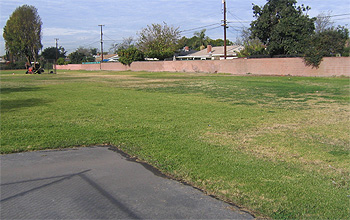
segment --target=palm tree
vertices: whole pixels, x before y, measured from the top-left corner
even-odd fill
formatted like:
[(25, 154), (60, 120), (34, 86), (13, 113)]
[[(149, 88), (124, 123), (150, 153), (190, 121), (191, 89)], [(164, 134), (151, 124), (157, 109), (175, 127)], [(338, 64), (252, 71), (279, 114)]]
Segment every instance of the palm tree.
[(201, 49), (205, 48), (208, 44), (209, 39), (208, 36), (205, 35), (206, 29), (204, 29), (199, 32), (195, 32), (194, 35), (196, 38), (197, 36), (196, 44), (197, 48), (199, 47)]

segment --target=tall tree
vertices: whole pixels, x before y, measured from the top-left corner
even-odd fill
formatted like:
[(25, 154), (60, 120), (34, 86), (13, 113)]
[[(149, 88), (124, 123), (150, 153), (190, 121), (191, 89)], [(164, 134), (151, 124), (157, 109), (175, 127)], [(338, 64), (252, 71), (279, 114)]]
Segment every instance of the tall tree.
[(3, 35), (5, 42), (5, 46), (7, 51), (16, 56), (25, 56), (29, 64), (33, 61), (36, 62), (38, 55), (39, 50), (42, 48), (41, 39), (42, 22), (37, 10), (34, 6), (24, 5), (19, 7), (15, 10), (7, 21), (5, 26), (3, 30)]
[(253, 4), (253, 12), (256, 19), (251, 24), (252, 38), (256, 37), (261, 40), (263, 44), (267, 46), (267, 51), (269, 55), (294, 54), (299, 54), (303, 53), (304, 48), (315, 29), (314, 18), (309, 18), (306, 12), (312, 8), (303, 5), (296, 7), (297, 0), (267, 0), (267, 3), (262, 7)]
[(179, 28), (174, 28), (176, 27), (168, 26), (166, 23), (162, 24), (155, 24), (149, 25), (140, 32), (138, 42), (137, 44), (140, 50), (144, 52), (145, 56), (151, 58), (157, 58), (161, 60), (168, 58), (173, 56), (177, 49), (177, 43), (179, 39), (180, 35)]

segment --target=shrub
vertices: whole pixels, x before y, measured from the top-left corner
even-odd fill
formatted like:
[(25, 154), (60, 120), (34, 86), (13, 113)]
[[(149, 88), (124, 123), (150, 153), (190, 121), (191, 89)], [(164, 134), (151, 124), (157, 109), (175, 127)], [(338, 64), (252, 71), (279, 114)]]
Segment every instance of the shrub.
[(144, 56), (143, 52), (134, 47), (131, 47), (127, 49), (122, 49), (118, 51), (119, 60), (122, 64), (130, 66), (132, 62), (137, 61), (142, 61), (144, 60)]

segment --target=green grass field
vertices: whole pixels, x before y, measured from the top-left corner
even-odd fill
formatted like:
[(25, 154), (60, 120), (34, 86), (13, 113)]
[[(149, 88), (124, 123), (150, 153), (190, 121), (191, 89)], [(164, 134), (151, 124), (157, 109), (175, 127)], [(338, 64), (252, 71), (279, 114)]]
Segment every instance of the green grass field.
[(349, 135), (350, 87), (349, 78), (268, 77), (246, 76), (233, 76), (222, 74), (204, 74), (174, 73), (61, 71), (56, 75), (25, 75), (23, 71), (1, 71), (1, 154), (25, 151), (105, 144), (112, 144), (129, 154), (149, 163), (173, 178), (184, 181), (221, 199), (238, 205), (254, 213), (258, 216), (279, 219), (348, 219), (350, 211), (350, 156)]

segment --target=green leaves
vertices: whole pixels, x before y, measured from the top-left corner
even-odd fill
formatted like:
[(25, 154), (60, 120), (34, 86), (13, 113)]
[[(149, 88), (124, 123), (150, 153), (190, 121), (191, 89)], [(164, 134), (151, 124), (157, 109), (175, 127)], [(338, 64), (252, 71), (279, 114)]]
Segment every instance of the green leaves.
[(134, 61), (142, 61), (144, 60), (144, 56), (143, 52), (134, 47), (130, 47), (127, 49), (122, 49), (118, 51), (119, 60), (122, 64), (130, 66), (130, 64)]
[[(334, 56), (343, 53), (346, 41), (350, 32), (344, 27), (333, 28), (325, 28), (332, 23), (328, 20), (324, 21), (315, 18), (311, 18), (305, 13), (312, 8), (303, 5), (296, 6), (297, 0), (268, 0), (266, 4), (262, 7), (253, 4), (253, 12), (256, 20), (252, 22), (250, 30), (252, 39), (257, 38), (265, 45), (267, 54), (271, 56), (280, 55), (295, 55), (304, 56), (305, 64), (318, 68), (324, 56)], [(250, 45), (246, 46), (244, 53), (248, 54), (255, 52), (259, 52), (259, 48), (257, 49)], [(316, 22), (317, 30), (315, 33), (315, 23)]]
[(93, 62), (95, 61), (95, 57), (94, 56), (96, 53), (97, 49), (95, 48), (90, 48), (90, 49), (82, 47), (79, 47), (77, 50), (68, 55), (69, 58), (72, 64), (80, 64), (83, 62)]
[(269, 0), (262, 8), (254, 4), (253, 9), (254, 15), (257, 19), (251, 23), (252, 37), (260, 39), (267, 47), (267, 51), (270, 56), (286, 54), (293, 55), (302, 53), (307, 41), (314, 30), (314, 19), (311, 19), (302, 12), (309, 10), (311, 8), (302, 6), (296, 7), (296, 0), (285, 0), (281, 1), (273, 0)]
[(61, 47), (57, 49), (55, 48), (57, 47), (49, 47), (45, 49), (44, 49), (42, 53), (42, 55), (45, 59), (49, 59), (54, 60), (56, 59), (56, 52), (57, 54), (57, 58), (62, 58), (60, 57), (64, 58), (66, 53), (65, 49), (62, 47)]
[(41, 40), (41, 30), (42, 22), (40, 17), (37, 12), (37, 9), (33, 6), (24, 5), (17, 8), (12, 14), (6, 24), (3, 30), (3, 35), (5, 42), (6, 50), (10, 53), (16, 56), (24, 56), (27, 58), (27, 62), (36, 61), (39, 51), (42, 47)]
[(345, 27), (338, 26), (337, 28), (329, 28), (321, 32), (316, 33), (309, 39), (309, 43), (305, 51), (305, 55), (304, 59), (306, 64), (313, 67), (318, 68), (323, 58), (327, 56), (334, 56), (343, 52), (346, 42), (348, 38), (349, 32)]
[(166, 23), (162, 24), (156, 24), (148, 25), (146, 29), (145, 27), (139, 34), (138, 46), (142, 52), (143, 51), (146, 57), (153, 58), (157, 58), (161, 60), (168, 58), (173, 56), (177, 49), (177, 44), (179, 40), (180, 34), (179, 28), (174, 28), (176, 27), (168, 26)]

